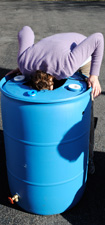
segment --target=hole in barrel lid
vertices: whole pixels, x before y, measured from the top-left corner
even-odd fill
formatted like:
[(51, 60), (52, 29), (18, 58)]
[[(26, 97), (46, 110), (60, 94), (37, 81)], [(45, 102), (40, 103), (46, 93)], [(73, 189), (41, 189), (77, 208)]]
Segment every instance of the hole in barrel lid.
[(28, 96), (36, 96), (37, 92), (37, 90), (29, 90), (28, 92)]
[(33, 94), (35, 93), (34, 90), (30, 93)]

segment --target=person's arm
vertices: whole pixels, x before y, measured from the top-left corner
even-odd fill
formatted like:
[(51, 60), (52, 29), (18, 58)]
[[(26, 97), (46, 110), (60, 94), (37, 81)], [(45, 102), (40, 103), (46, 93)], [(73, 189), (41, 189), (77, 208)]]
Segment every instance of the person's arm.
[(98, 76), (92, 75), (88, 78), (88, 87), (92, 87), (92, 92), (93, 98), (94, 98), (98, 97), (101, 93), (101, 86), (99, 81)]
[(18, 36), (18, 40), (19, 46), (18, 57), (21, 56), (22, 53), (28, 48), (34, 44), (34, 41), (35, 37), (34, 33), (30, 27), (29, 26), (25, 26), (19, 31)]
[(18, 69), (20, 68), (16, 68), (16, 69), (11, 71), (5, 75), (6, 81), (10, 80), (10, 79), (14, 78), (14, 77), (19, 75), (22, 74), (20, 70)]
[(104, 39), (102, 34), (100, 33), (96, 33), (91, 35), (74, 48), (72, 52), (70, 54), (70, 61), (72, 69), (72, 72), (75, 73), (81, 65), (90, 55), (92, 56), (92, 60), (90, 73), (90, 77), (88, 81), (89, 87), (91, 86), (93, 88), (92, 93), (94, 97), (97, 97), (101, 92), (101, 87), (98, 78), (100, 71), (100, 69), (102, 61), (104, 49)]
[(4, 76), (6, 76), (14, 74), (16, 75), (20, 75), (21, 73), (22, 72), (18, 69), (20, 68), (16, 68), (16, 69), (9, 72)]

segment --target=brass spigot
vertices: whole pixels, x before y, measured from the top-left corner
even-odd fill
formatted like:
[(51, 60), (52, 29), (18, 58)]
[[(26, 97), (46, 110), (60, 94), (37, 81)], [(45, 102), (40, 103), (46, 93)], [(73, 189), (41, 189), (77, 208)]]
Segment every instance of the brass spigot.
[(12, 197), (8, 197), (9, 202), (12, 204), (14, 204), (14, 202), (18, 202), (19, 200), (19, 196), (20, 195), (16, 194), (11, 198)]

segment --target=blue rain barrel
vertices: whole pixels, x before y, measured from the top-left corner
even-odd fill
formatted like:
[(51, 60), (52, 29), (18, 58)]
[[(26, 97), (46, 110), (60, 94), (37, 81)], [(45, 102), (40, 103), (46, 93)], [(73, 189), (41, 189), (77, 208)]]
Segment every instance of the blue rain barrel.
[(89, 90), (83, 76), (81, 77), (77, 72), (72, 78), (68, 78), (62, 86), (51, 91), (47, 90), (39, 91), (32, 90), (32, 88), (26, 85), (26, 81), (24, 77), (20, 78), (3, 78), (0, 83), (1, 87), (1, 105), (3, 126), (6, 157), (6, 161), (9, 186), (12, 195), (18, 193), (19, 197), (19, 201), (17, 204), (26, 211), (37, 214), (46, 215), (59, 214), (72, 207), (81, 199), (85, 189), (87, 178), (88, 165), (89, 143), (91, 108), (91, 87)]

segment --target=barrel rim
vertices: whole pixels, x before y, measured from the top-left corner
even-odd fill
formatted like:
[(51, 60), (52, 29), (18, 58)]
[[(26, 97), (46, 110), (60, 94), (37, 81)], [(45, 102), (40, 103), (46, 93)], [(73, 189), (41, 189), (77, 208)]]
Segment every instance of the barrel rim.
[[(22, 95), (22, 97), (13, 95), (10, 93), (5, 91), (5, 89), (3, 88), (6, 83), (6, 81), (7, 81), (5, 77), (0, 81), (0, 87), (1, 93), (5, 95), (6, 97), (19, 101), (31, 103), (38, 104), (38, 103), (41, 104), (46, 104), (59, 103), (64, 102), (73, 101), (83, 98), (87, 95), (91, 93), (92, 89), (91, 87), (83, 92), (81, 94), (81, 91), (78, 95), (74, 96), (70, 97), (72, 96), (65, 96), (67, 97), (64, 96), (63, 98), (55, 99), (57, 98), (52, 99), (48, 98), (47, 100), (47, 98), (43, 100), (43, 99), (41, 100), (40, 98), (40, 100), (35, 98), (25, 97), (24, 100)], [(68, 85), (68, 82), (69, 78), (68, 78), (65, 83), (66, 84), (64, 84), (60, 87), (52, 91), (56, 94), (58, 93), (58, 89), (59, 90), (61, 91), (59, 92), (64, 91), (64, 85), (65, 87), (67, 83)], [(47, 94), (49, 91), (50, 90), (47, 90)], [(82, 76), (86, 77), (85, 75)], [(22, 84), (23, 86), (23, 83)]]

